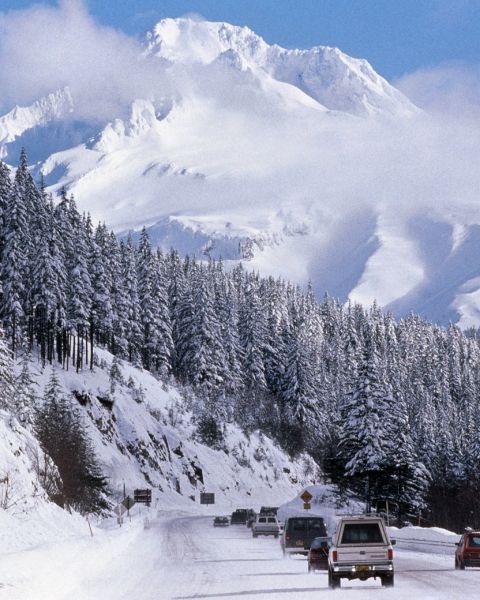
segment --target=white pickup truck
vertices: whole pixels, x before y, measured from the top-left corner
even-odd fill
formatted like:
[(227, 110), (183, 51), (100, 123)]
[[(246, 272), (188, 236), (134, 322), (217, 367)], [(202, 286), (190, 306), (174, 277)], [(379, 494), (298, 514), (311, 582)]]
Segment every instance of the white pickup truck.
[(258, 515), (255, 521), (252, 525), (252, 536), (255, 538), (261, 535), (272, 535), (276, 538), (280, 537), (279, 536), (280, 530), (280, 526), (276, 517), (272, 515)]
[(383, 585), (387, 587), (394, 586), (393, 544), (388, 535), (383, 519), (377, 516), (356, 516), (354, 517), (342, 517), (338, 523), (329, 552), (328, 578), (329, 586), (333, 589), (340, 586), (341, 578), (367, 580), (365, 579), (379, 577)]

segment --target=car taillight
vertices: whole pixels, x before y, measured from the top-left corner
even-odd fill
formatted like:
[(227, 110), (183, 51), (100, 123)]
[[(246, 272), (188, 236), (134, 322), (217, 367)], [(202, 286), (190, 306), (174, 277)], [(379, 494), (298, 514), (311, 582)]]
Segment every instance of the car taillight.
[(288, 532), (285, 537), (286, 537), (286, 540), (290, 540), (291, 538), (291, 536)]
[(336, 550), (332, 551), (332, 558), (333, 562), (336, 562), (338, 558), (338, 554)]
[(389, 560), (393, 560), (393, 549), (391, 548), (389, 548), (387, 554), (388, 561)]

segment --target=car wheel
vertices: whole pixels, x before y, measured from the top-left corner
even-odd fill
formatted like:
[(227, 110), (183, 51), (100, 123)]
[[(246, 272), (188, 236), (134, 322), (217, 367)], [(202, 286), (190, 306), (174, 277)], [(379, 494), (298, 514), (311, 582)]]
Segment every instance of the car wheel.
[(465, 570), (465, 563), (464, 561), (460, 561), (459, 566), (460, 570)]
[(310, 564), (308, 564), (308, 572), (310, 573), (312, 570), (312, 568)]
[(455, 557), (455, 569), (458, 570), (459, 570), (460, 567), (458, 561), (457, 557)]
[(256, 533), (252, 532), (252, 534), (253, 538), (257, 538), (258, 536)]
[(278, 539), (279, 535), (278, 534), (274, 534), (275, 539)]

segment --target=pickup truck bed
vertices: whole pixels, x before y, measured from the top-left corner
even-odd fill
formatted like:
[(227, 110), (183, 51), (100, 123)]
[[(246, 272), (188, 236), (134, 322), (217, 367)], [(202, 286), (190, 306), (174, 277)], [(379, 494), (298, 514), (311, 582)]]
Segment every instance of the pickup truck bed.
[(393, 549), (381, 517), (351, 517), (341, 519), (337, 527), (329, 553), (329, 583), (332, 588), (339, 587), (341, 578), (366, 580), (371, 577), (380, 577), (383, 585), (392, 587), (394, 582)]

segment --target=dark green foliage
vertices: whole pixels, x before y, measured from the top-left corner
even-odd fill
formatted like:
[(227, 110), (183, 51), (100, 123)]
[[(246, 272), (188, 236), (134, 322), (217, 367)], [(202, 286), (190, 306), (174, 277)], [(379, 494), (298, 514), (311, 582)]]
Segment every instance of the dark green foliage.
[(106, 482), (98, 465), (82, 419), (76, 407), (65, 397), (56, 374), (53, 370), (51, 377), (45, 391), (44, 402), (37, 412), (34, 426), (36, 435), (43, 450), (53, 461), (58, 469), (61, 479), (60, 494), (53, 499), (58, 503), (67, 508), (77, 510), (82, 513), (97, 513), (109, 508), (105, 498), (106, 490)]

